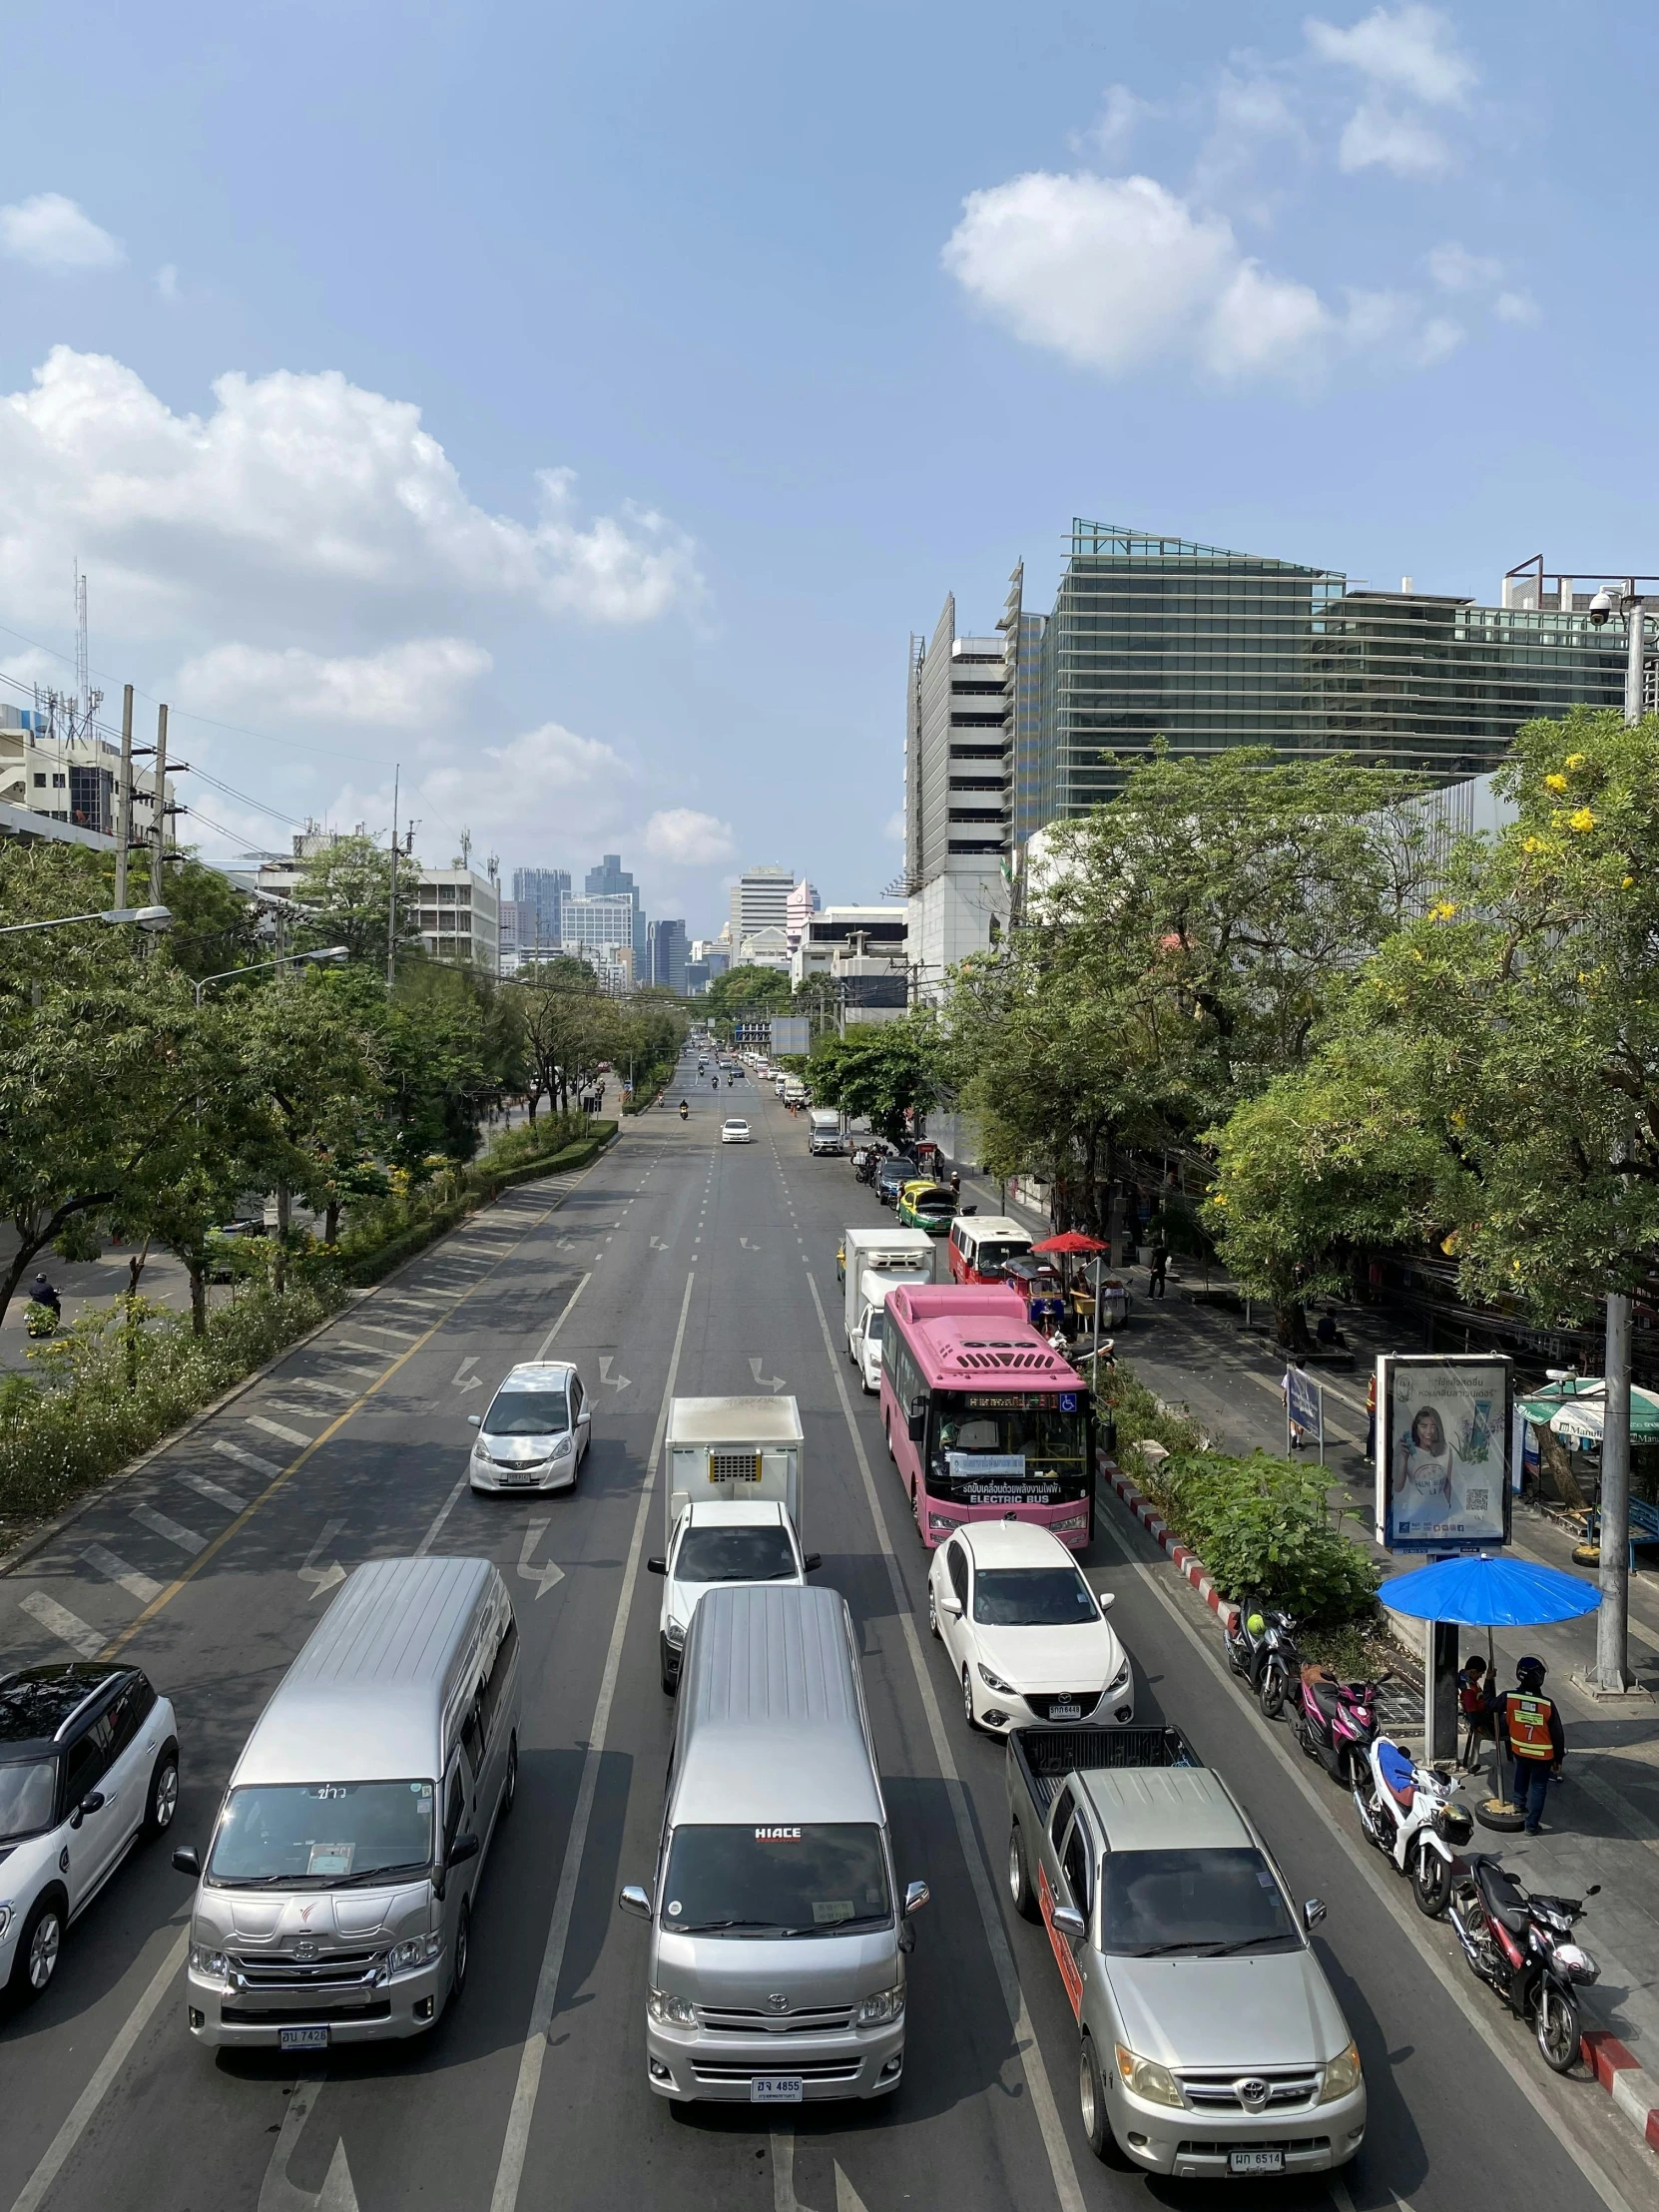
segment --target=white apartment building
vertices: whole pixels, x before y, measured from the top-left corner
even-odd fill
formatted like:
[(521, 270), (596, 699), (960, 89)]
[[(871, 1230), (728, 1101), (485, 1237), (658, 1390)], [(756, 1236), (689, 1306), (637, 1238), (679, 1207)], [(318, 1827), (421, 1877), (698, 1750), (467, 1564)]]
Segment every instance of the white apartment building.
[[(0, 806), (20, 809), (89, 833), (96, 840), (113, 840), (117, 831), (121, 749), (96, 734), (71, 739), (62, 735), (43, 711), (0, 704)], [(133, 763), (132, 834), (135, 845), (153, 841), (155, 820), (155, 778), (153, 762), (140, 759)], [(175, 787), (169, 777), (166, 797), (171, 806)]]
[(791, 972), (796, 989), (815, 978), (827, 978), (834, 991), (839, 1028), (900, 1019), (910, 999), (907, 954), (908, 909), (902, 905), (832, 905), (811, 916), (793, 956)]
[[(415, 912), (424, 950), (432, 957), (467, 961), (492, 977), (500, 972), (501, 904), (499, 882), (456, 861), (446, 868), (428, 867), (417, 857), (399, 855), (397, 901), (400, 912)], [(260, 859), (253, 885), (265, 893), (290, 899), (307, 860), (327, 850), (341, 835), (309, 820), (303, 831), (292, 834), (292, 853)], [(238, 870), (232, 869), (233, 880), (246, 880)], [(360, 824), (351, 834), (367, 834)]]
[(955, 601), (949, 596), (930, 640), (912, 637), (906, 715), (906, 882), (909, 909), (908, 954), (920, 996), (940, 994), (950, 967), (988, 945), (1007, 922), (1011, 811), (1009, 667), (1002, 636), (957, 635)]
[(772, 865), (762, 865), (746, 869), (732, 886), (729, 929), (732, 946), (740, 949), (744, 938), (758, 931), (775, 929), (786, 932), (786, 953), (790, 898), (796, 881), (790, 869)]

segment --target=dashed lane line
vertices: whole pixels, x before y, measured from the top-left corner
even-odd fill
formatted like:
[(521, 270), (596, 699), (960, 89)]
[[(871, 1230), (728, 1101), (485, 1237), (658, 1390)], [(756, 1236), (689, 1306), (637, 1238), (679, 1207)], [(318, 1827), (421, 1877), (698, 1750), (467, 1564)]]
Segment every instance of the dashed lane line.
[(216, 1451), (238, 1463), (246, 1466), (270, 1480), (277, 1478), (283, 1472), (279, 1464), (245, 1448), (227, 1439), (216, 1439), (213, 1447)]
[(259, 1414), (245, 1415), (246, 1423), (297, 1446), (308, 1444), (312, 1439), (302, 1432)]
[(28, 1614), (52, 1635), (89, 1660), (97, 1659), (103, 1647), (105, 1638), (77, 1615), (44, 1593), (30, 1592), (20, 1602), (20, 1609)]
[(108, 1580), (125, 1589), (142, 1604), (148, 1603), (161, 1594), (164, 1585), (132, 1566), (101, 1544), (93, 1543), (86, 1546), (81, 1554), (82, 1559)]
[(159, 1537), (194, 1557), (206, 1550), (208, 1540), (151, 1506), (141, 1504), (131, 1507), (131, 1517)]
[(248, 1501), (239, 1494), (201, 1474), (190, 1472), (182, 1472), (174, 1478), (206, 1499), (229, 1510), (240, 1512), (245, 1509)]

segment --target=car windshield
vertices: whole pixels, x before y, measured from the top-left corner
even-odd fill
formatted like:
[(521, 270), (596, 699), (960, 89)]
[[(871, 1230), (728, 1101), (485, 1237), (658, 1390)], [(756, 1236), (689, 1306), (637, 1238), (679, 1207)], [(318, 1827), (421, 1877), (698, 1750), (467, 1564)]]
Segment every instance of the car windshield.
[(1102, 1893), (1102, 1946), (1105, 1952), (1128, 1955), (1213, 1955), (1296, 1948), (1301, 1940), (1276, 1880), (1261, 1854), (1250, 1848), (1109, 1852), (1104, 1859)]
[(728, 1119), (725, 1124), (726, 1130), (734, 1132), (747, 1132), (748, 1126), (747, 1122), (741, 1119)]
[(676, 1579), (698, 1582), (761, 1581), (796, 1577), (797, 1565), (789, 1537), (781, 1526), (692, 1527), (685, 1532), (675, 1566)]
[(1034, 1626), (1094, 1622), (1100, 1618), (1098, 1606), (1084, 1576), (1068, 1564), (1049, 1567), (980, 1570), (975, 1574), (972, 1611), (975, 1621), (994, 1626)]
[(0, 1766), (0, 1843), (10, 1843), (42, 1832), (52, 1825), (56, 1776), (56, 1763), (49, 1759)]
[(536, 1435), (565, 1433), (570, 1425), (568, 1396), (562, 1388), (501, 1390), (497, 1395), (483, 1418), (483, 1433), (498, 1435)]
[(829, 1824), (817, 1826), (693, 1826), (674, 1831), (664, 1880), (661, 1924), (665, 1931), (749, 1937), (831, 1936), (853, 1928), (890, 1924), (891, 1902), (879, 1829), (871, 1824)]
[(1000, 1274), (1009, 1260), (1021, 1257), (1029, 1251), (1029, 1243), (1023, 1242), (981, 1240), (977, 1245), (968, 1247), (969, 1264), (978, 1272), (985, 1275)]
[(232, 1791), (216, 1836), (207, 1870), (209, 1879), (232, 1886), (332, 1887), (423, 1872), (433, 1859), (434, 1787), (428, 1780), (243, 1787)]

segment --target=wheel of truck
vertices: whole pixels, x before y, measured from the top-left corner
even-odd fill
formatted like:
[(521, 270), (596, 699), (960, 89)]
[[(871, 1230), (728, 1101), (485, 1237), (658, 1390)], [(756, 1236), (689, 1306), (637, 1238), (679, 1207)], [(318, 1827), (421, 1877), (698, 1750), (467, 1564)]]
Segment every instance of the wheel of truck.
[(1099, 2159), (1112, 2166), (1121, 2167), (1128, 2163), (1118, 2148), (1108, 2116), (1106, 2090), (1095, 2055), (1092, 2037), (1085, 2032), (1080, 2046), (1078, 2083), (1080, 2118), (1090, 2148)]
[(1040, 1908), (1030, 1878), (1022, 1836), (1017, 1821), (1011, 1827), (1008, 1851), (1008, 1887), (1014, 1908), (1021, 1918), (1033, 1923), (1040, 1921)]

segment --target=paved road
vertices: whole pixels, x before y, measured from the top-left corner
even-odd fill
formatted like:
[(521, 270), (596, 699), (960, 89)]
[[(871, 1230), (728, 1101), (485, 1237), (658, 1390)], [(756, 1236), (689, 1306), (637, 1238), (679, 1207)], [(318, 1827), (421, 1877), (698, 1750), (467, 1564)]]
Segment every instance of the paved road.
[[(48, 1998), (0, 2026), (0, 2210), (235, 2212), (669, 2205), (691, 2212), (884, 2212), (949, 2203), (955, 2212), (1070, 2211), (1192, 2195), (1106, 2171), (1089, 2157), (1074, 2116), (1075, 2031), (1041, 1935), (1002, 1913), (999, 1879), (1006, 1828), (999, 1752), (966, 1734), (939, 1648), (917, 1631), (923, 1567), (872, 1413), (834, 1340), (836, 1228), (877, 1213), (842, 1161), (810, 1161), (804, 1127), (746, 1085), (629, 1127), (617, 1148), (569, 1186), (525, 1185), (361, 1303), (211, 1424), (104, 1499), (0, 1587), (0, 1640), (10, 1658), (125, 1645), (178, 1701), (187, 1768), (177, 1838), (203, 1840), (246, 1730), (347, 1567), (366, 1557), (435, 1548), (497, 1559), (519, 1604), (526, 1662), (521, 1791), (481, 1889), (467, 1997), (424, 2043), (339, 2054), (313, 2079), (289, 2061), (209, 2055), (189, 2043), (177, 1965), (190, 1888), (154, 1849), (133, 1862), (76, 1929)], [(901, 1881), (925, 1875), (934, 1893), (913, 1959), (906, 2078), (895, 2099), (870, 2109), (813, 2108), (778, 2133), (746, 2108), (680, 2116), (649, 2096), (643, 2066), (644, 1930), (613, 1910), (618, 1882), (650, 1875), (672, 1712), (656, 1681), (656, 1598), (641, 1558), (660, 1544), (662, 1499), (651, 1464), (668, 1393), (750, 1391), (761, 1381), (797, 1394), (808, 1434), (808, 1536), (857, 1618)], [(1597, 2090), (1553, 2081), (1474, 1989), (1437, 1975), (1389, 1894), (1216, 1670), (1214, 1625), (1113, 1507), (1088, 1565), (1142, 1669), (1142, 1710), (1160, 1705), (1239, 1786), (1300, 1892), (1331, 1902), (1324, 1953), (1362, 2043), (1372, 2090), (1372, 2138), (1341, 2186), (1293, 2191), (1296, 2204), (1465, 2212), (1470, 2202), (1539, 2201), (1559, 2212), (1657, 2201)], [(579, 1361), (601, 1407), (580, 1491), (566, 1499), (475, 1498), (458, 1485), (479, 1389), (550, 1342)], [(727, 1110), (750, 1112), (759, 1141), (741, 1149), (715, 1141)], [(1281, 2204), (1280, 2189), (1229, 2201)]]

